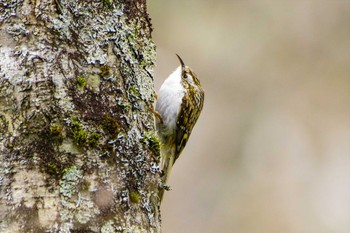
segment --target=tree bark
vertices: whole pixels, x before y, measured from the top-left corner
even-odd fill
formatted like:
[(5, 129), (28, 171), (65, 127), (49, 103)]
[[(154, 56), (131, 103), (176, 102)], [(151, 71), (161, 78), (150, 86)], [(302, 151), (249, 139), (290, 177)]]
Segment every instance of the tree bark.
[(0, 232), (160, 232), (160, 222), (158, 189), (160, 182), (158, 165), (159, 161), (159, 143), (155, 133), (153, 109), (154, 93), (152, 72), (155, 59), (155, 46), (151, 38), (151, 25), (144, 0), (0, 0)]

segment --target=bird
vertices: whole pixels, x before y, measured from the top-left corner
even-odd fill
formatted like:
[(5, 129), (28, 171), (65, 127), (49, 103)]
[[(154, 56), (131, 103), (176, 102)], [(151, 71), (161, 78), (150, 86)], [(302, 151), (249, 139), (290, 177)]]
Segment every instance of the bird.
[(179, 157), (186, 145), (193, 129), (202, 111), (204, 102), (204, 91), (197, 76), (190, 67), (185, 64), (179, 55), (176, 54), (181, 65), (164, 81), (159, 90), (155, 110), (157, 112), (158, 118), (156, 125), (156, 131), (160, 141), (160, 169), (162, 173), (161, 177), (162, 181), (162, 188), (160, 192), (160, 199), (162, 200), (164, 189), (168, 191), (167, 181), (170, 175), (171, 170), (175, 162)]

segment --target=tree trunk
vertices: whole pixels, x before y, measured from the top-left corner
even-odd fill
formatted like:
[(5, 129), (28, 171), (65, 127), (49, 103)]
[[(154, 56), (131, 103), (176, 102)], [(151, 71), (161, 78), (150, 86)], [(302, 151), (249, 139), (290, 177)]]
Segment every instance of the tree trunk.
[(151, 39), (151, 24), (147, 13), (145, 0), (0, 0), (0, 232), (160, 232), (160, 221), (158, 192), (159, 182), (159, 143), (155, 134), (153, 108), (154, 95), (152, 71), (155, 60), (155, 46)]

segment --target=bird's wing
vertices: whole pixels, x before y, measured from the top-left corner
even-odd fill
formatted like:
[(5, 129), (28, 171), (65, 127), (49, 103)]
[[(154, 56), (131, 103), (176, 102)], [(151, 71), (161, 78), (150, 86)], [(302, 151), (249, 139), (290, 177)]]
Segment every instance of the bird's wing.
[(198, 118), (203, 106), (204, 93), (200, 92), (197, 96), (195, 91), (190, 89), (183, 97), (181, 107), (180, 106), (178, 117), (176, 123), (176, 129), (175, 144), (176, 146), (174, 163), (179, 156), (186, 145), (192, 130)]

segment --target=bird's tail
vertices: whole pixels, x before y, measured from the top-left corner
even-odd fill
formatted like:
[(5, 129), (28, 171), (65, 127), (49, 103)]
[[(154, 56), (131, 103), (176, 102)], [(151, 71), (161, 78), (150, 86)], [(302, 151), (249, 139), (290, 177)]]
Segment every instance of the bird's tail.
[(175, 146), (173, 146), (161, 145), (160, 151), (161, 155), (160, 167), (162, 172), (161, 180), (162, 182), (159, 194), (160, 200), (162, 201), (164, 190), (168, 190), (169, 188), (169, 186), (167, 184), (168, 179), (170, 176), (171, 170), (173, 166), (175, 158)]

